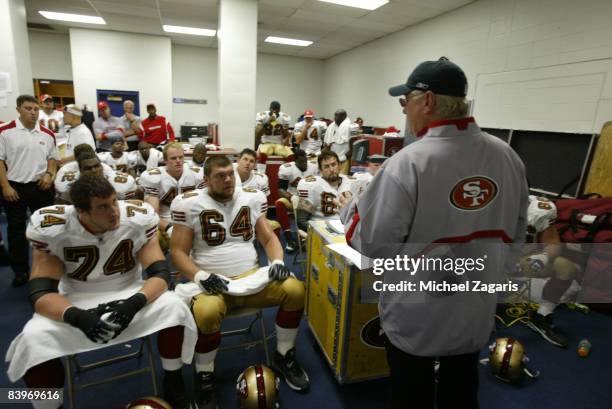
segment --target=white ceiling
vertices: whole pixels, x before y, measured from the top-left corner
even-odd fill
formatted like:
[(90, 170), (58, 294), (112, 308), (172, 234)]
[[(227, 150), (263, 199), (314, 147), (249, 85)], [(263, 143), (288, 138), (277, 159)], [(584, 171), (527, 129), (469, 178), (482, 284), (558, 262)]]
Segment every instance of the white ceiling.
[[(259, 10), (258, 51), (265, 53), (325, 59), (403, 29), (409, 26), (470, 3), (475, 0), (391, 0), (385, 5), (373, 11), (335, 5), (314, 0), (259, 0)], [(219, 0), (25, 0), (28, 23), (48, 24), (57, 32), (67, 32), (69, 27), (80, 27), (170, 36), (173, 43), (197, 46), (216, 47), (216, 37), (201, 37), (166, 33), (162, 31), (162, 24), (187, 26), (216, 29), (218, 24)], [(39, 14), (39, 10), (101, 16), (108, 22), (103, 26), (54, 21), (46, 19)], [(314, 41), (310, 47), (300, 47), (272, 44), (262, 41), (269, 35)]]

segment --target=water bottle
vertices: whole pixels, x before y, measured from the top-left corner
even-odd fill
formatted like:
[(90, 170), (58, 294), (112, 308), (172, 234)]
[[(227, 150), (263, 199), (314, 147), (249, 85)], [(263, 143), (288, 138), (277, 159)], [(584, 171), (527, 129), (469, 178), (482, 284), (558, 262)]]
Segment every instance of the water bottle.
[(577, 352), (580, 357), (586, 357), (589, 355), (592, 344), (586, 339), (584, 339), (579, 342)]

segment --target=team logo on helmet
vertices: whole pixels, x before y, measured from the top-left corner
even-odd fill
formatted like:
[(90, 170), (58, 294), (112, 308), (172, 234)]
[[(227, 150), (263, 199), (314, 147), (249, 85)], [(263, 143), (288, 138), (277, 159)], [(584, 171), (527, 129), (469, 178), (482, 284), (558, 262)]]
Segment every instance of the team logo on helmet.
[(378, 316), (365, 323), (360, 332), (360, 337), (363, 343), (371, 347), (376, 348), (385, 348), (385, 339), (384, 334), (380, 325), (380, 317)]
[(471, 211), (483, 209), (494, 200), (498, 192), (498, 186), (496, 182), (489, 178), (484, 176), (473, 176), (461, 180), (451, 190), (449, 199), (453, 206), (461, 210)]

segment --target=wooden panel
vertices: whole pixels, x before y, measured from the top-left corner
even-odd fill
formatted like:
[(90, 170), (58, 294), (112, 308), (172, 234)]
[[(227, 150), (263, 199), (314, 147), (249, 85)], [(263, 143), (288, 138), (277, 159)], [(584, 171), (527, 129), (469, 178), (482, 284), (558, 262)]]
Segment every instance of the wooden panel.
[(604, 196), (612, 196), (612, 120), (604, 124), (601, 131), (590, 168), (584, 193), (598, 193)]

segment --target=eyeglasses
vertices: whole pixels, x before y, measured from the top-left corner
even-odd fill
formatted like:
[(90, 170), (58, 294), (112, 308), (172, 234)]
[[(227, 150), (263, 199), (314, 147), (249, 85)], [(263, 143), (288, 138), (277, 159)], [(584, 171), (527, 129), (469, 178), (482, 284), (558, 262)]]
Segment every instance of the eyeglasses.
[(408, 97), (406, 98), (400, 98), (399, 101), (400, 106), (403, 108), (407, 105), (410, 100), (417, 98), (425, 94), (423, 93), (419, 93), (415, 94), (408, 94)]

